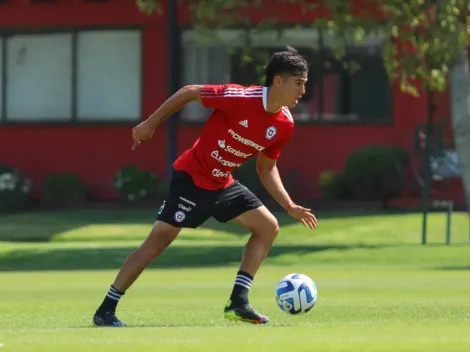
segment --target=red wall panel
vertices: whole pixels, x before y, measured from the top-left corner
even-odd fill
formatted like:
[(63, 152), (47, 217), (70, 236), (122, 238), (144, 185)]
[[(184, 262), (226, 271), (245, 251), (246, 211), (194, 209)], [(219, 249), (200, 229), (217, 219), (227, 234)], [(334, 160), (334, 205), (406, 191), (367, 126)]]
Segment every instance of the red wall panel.
[(56, 3), (43, 4), (37, 3), (30, 4), (28, 0), (11, 0), (6, 4), (0, 5), (0, 28), (8, 28), (37, 29), (43, 27), (67, 27), (131, 25), (135, 25), (163, 23), (164, 19), (162, 15), (156, 13), (150, 16), (139, 11), (132, 0), (116, 0), (100, 3), (85, 2), (81, 0), (60, 0)]
[[(41, 126), (27, 125), (9, 126), (0, 124), (0, 162), (14, 165), (26, 173), (39, 185), (49, 172), (65, 171), (77, 173), (93, 188), (109, 185), (112, 177), (119, 167), (133, 163), (164, 176), (166, 171), (166, 143), (165, 126), (156, 132), (153, 141), (143, 144), (136, 152), (131, 150), (131, 126)], [(56, 5), (27, 5), (21, 0), (16, 0), (9, 4), (0, 6), (0, 28), (21, 28), (40, 29), (46, 27), (82, 27), (138, 25), (143, 28), (143, 116), (147, 116), (166, 99), (166, 36), (163, 15), (147, 15), (139, 13), (132, 1), (110, 1), (106, 3), (84, 3), (80, 0), (62, 0)], [(318, 196), (316, 184), (319, 173), (326, 169), (341, 170), (348, 153), (361, 146), (378, 143), (400, 144), (411, 148), (414, 125), (426, 121), (426, 96), (416, 98), (403, 94), (395, 85), (393, 110), (394, 122), (389, 126), (317, 125), (298, 124), (293, 138), (286, 148), (279, 164), (283, 174), (293, 171), (300, 171), (299, 185), (307, 196)], [(274, 3), (263, 12), (255, 12), (251, 18), (258, 19), (275, 16), (283, 23), (307, 21), (324, 14), (320, 11), (305, 14), (289, 4)], [(182, 126), (179, 131), (178, 148), (180, 152), (193, 144), (201, 130), (201, 126)], [(187, 11), (182, 11), (181, 22), (187, 23), (189, 17)]]

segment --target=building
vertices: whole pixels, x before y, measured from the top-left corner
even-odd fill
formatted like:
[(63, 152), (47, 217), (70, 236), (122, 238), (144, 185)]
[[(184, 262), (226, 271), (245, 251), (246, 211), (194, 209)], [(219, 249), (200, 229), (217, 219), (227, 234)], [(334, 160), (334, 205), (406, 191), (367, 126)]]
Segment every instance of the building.
[[(157, 131), (153, 140), (135, 152), (131, 151), (131, 127), (147, 116), (167, 98), (165, 12), (149, 16), (139, 12), (133, 1), (97, 0), (7, 0), (0, 3), (0, 162), (14, 165), (27, 174), (38, 184), (51, 172), (74, 172), (84, 179), (96, 196), (106, 197), (113, 195), (106, 190), (115, 172), (123, 165), (136, 164), (164, 176), (166, 172), (166, 132), (164, 127)], [(319, 36), (311, 31), (289, 31), (283, 41), (268, 33), (254, 38), (254, 45), (263, 56), (287, 42), (310, 54), (315, 72), (306, 99), (294, 113), (298, 127), (280, 163), (284, 175), (299, 173), (296, 182), (305, 196), (318, 196), (316, 183), (320, 172), (327, 169), (340, 170), (348, 153), (361, 146), (372, 144), (396, 144), (412, 148), (415, 125), (426, 121), (428, 102), (426, 93), (417, 98), (402, 93), (396, 84), (389, 86), (375, 43), (379, 39), (371, 38), (364, 47), (354, 49), (351, 53), (365, 68), (352, 78), (340, 72), (340, 65), (332, 60), (326, 68), (321, 63), (324, 59), (308, 49)], [(192, 29), (183, 29), (183, 83), (219, 83), (231, 81), (245, 83), (254, 76), (246, 74), (256, 67), (243, 68), (236, 59), (240, 52), (229, 53), (224, 46), (198, 46)], [(207, 112), (196, 106), (189, 106), (183, 113), (179, 130), (178, 153), (188, 147), (195, 141)], [(307, 22), (319, 14), (299, 12), (293, 5), (273, 3), (265, 13), (251, 13), (254, 20), (275, 15), (282, 24)], [(435, 94), (436, 116), (450, 118), (449, 97), (446, 93)], [(224, 31), (219, 37), (233, 44), (240, 40), (238, 31)], [(187, 9), (182, 7), (180, 19), (183, 28), (188, 28), (189, 20)]]

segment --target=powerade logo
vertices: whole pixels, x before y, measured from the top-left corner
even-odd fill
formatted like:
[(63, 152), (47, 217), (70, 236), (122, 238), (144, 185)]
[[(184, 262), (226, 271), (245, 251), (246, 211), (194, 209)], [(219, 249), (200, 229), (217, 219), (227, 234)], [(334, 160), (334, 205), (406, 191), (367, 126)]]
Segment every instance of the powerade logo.
[(233, 138), (243, 144), (254, 148), (259, 151), (261, 151), (265, 149), (265, 148), (257, 144), (252, 141), (241, 136), (235, 132), (231, 129), (228, 130), (229, 134), (232, 135)]

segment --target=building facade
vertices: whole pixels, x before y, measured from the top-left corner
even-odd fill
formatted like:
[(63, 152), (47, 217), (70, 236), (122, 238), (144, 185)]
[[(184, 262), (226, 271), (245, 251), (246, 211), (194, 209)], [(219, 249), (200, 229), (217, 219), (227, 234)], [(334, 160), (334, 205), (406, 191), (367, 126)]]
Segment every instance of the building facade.
[[(139, 12), (133, 1), (92, 0), (7, 0), (0, 2), (0, 138), (0, 162), (15, 166), (28, 175), (38, 185), (51, 172), (74, 172), (84, 180), (97, 197), (113, 196), (107, 189), (115, 172), (124, 165), (135, 164), (162, 176), (166, 175), (166, 131), (164, 126), (155, 132), (154, 139), (132, 152), (131, 128), (154, 111), (167, 97), (167, 69), (165, 13), (149, 15)], [(284, 31), (281, 39), (275, 33), (251, 34), (258, 62), (243, 64), (241, 46), (242, 31), (218, 31), (218, 41), (203, 44), (190, 27), (188, 10), (182, 6), (179, 19), (182, 29), (182, 84), (225, 83), (256, 84), (259, 76), (258, 68), (269, 54), (287, 44), (293, 45), (308, 56), (313, 66), (305, 98), (293, 112), (297, 125), (293, 140), (288, 144), (279, 164), (284, 175), (297, 175), (295, 181), (304, 196), (318, 197), (317, 177), (323, 170), (341, 170), (348, 154), (356, 148), (374, 144), (397, 144), (412, 149), (415, 125), (426, 122), (428, 103), (427, 94), (422, 94), (416, 98), (401, 92), (398, 85), (388, 83), (378, 48), (379, 38), (368, 38), (363, 46), (350, 48), (347, 57), (360, 64), (362, 69), (352, 76), (345, 73), (340, 62), (333, 58), (328, 42), (329, 38), (310, 29)], [(193, 144), (201, 130), (208, 111), (191, 103), (182, 111), (178, 137), (178, 154)], [(292, 5), (274, 3), (265, 11), (250, 14), (255, 22), (274, 15), (284, 26), (312, 21), (318, 13), (303, 13)], [(436, 116), (450, 118), (448, 92), (435, 94)]]

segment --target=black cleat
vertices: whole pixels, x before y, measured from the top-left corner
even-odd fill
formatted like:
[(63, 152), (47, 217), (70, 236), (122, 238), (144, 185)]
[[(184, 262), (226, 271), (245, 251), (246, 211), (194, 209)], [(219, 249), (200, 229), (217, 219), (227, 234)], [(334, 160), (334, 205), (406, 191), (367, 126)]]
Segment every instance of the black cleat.
[(268, 322), (269, 318), (260, 314), (249, 304), (247, 304), (235, 307), (231, 305), (231, 302), (229, 301), (224, 309), (224, 314), (225, 318), (232, 320), (236, 320), (246, 322), (253, 324), (264, 324)]
[(93, 318), (93, 321), (96, 326), (121, 327), (125, 327), (127, 325), (119, 319), (115, 314), (115, 312), (110, 311), (112, 312), (100, 313), (96, 312)]

